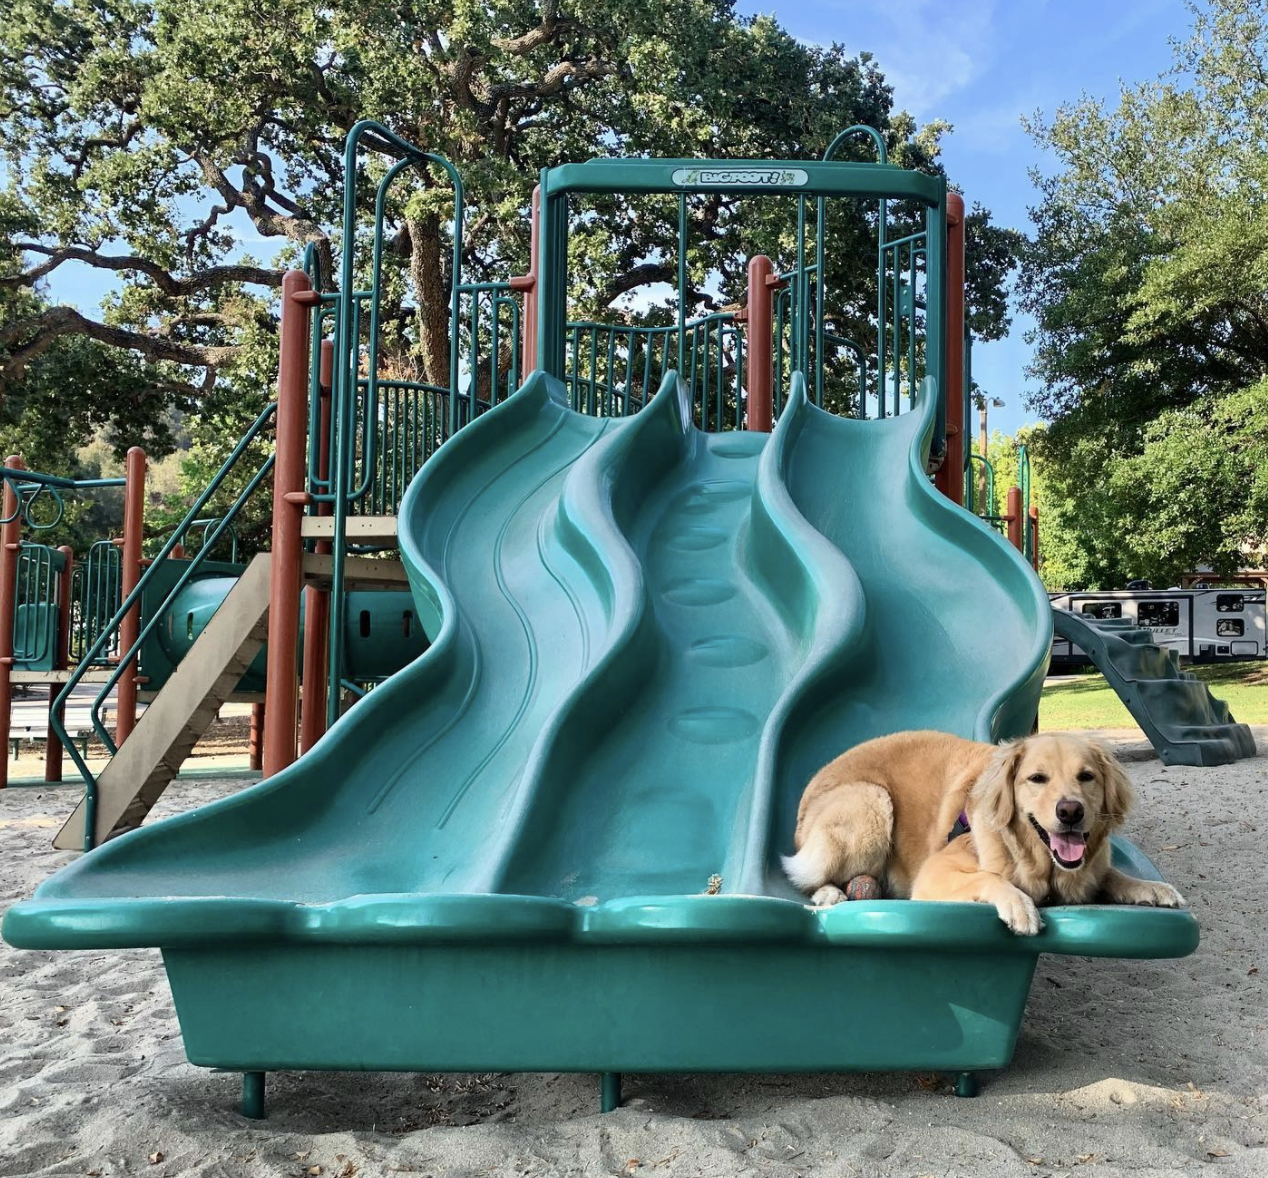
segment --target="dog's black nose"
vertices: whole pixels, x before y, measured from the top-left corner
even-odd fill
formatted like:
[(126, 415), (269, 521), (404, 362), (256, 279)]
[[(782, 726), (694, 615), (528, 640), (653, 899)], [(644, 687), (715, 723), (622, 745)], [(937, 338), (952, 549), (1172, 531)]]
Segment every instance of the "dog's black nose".
[(1059, 821), (1069, 826), (1076, 826), (1082, 822), (1085, 812), (1083, 804), (1076, 800), (1063, 798), (1056, 804), (1056, 815)]

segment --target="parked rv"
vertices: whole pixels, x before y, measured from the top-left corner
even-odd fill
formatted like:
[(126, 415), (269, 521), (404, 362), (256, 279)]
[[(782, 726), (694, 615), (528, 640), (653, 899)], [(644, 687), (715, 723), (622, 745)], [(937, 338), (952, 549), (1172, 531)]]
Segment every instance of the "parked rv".
[[(1173, 649), (1186, 661), (1205, 662), (1268, 658), (1268, 608), (1265, 589), (1238, 587), (1154, 590), (1142, 589), (1050, 594), (1051, 606), (1103, 619), (1122, 619), (1151, 632), (1155, 644)], [(1081, 649), (1063, 638), (1054, 638), (1052, 652), (1054, 668), (1069, 667), (1089, 662)]]

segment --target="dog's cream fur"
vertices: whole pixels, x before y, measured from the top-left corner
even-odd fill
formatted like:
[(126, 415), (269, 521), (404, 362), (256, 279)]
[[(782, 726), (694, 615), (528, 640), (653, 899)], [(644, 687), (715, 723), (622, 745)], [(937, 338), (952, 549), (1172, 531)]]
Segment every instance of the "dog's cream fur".
[[(783, 858), (788, 877), (818, 905), (831, 905), (845, 899), (843, 888), (854, 875), (871, 875), (881, 881), (885, 896), (990, 903), (1013, 932), (1034, 935), (1043, 925), (1036, 905), (1107, 902), (1178, 907), (1185, 902), (1168, 884), (1133, 879), (1110, 866), (1109, 832), (1120, 826), (1132, 800), (1132, 786), (1111, 754), (1101, 744), (1070, 734), (1043, 734), (994, 746), (931, 731), (913, 731), (867, 741), (826, 765), (813, 777), (800, 800), (793, 855)], [(1049, 838), (1084, 837), (1083, 860), (1074, 868), (1059, 866)], [(1085, 815), (1074, 825), (1057, 818), (1057, 802), (1081, 804)], [(960, 813), (967, 813), (971, 833), (947, 841)]]

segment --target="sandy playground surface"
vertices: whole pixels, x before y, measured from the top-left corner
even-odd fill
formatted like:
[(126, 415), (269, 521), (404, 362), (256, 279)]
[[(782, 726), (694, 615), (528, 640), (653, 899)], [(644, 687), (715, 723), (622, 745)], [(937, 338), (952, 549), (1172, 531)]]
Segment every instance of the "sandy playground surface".
[[(742, 1175), (961, 1176), (1268, 1175), (1268, 901), (1268, 756), (1217, 769), (1165, 768), (1131, 733), (1115, 735), (1141, 798), (1128, 832), (1189, 898), (1203, 928), (1197, 955), (1175, 963), (1041, 958), (1013, 1066), (988, 1080), (977, 1100), (957, 1100), (936, 1077), (905, 1074), (626, 1077), (626, 1107), (600, 1117), (597, 1077), (565, 1075), (284, 1074), (268, 1078), (269, 1120), (256, 1124), (237, 1116), (238, 1076), (211, 1074), (187, 1064), (158, 951), (47, 953), (0, 948), (0, 1175), (289, 1175), (328, 1178), (379, 1175)], [(16, 789), (0, 793), (0, 908), (24, 896), (68, 857), (48, 844), (74, 797), (68, 790)], [(217, 780), (170, 790), (159, 811), (189, 808), (241, 785)]]

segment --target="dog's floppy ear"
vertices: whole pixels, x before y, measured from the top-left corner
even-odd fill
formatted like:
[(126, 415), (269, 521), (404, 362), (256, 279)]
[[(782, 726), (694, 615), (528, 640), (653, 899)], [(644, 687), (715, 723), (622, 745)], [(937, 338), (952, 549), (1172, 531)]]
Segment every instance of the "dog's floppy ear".
[(1104, 746), (1096, 742), (1090, 742), (1090, 749), (1104, 783), (1104, 800), (1103, 815), (1106, 825), (1112, 829), (1121, 826), (1127, 813), (1134, 801), (1134, 788), (1114, 755)]
[(998, 831), (1004, 829), (1012, 822), (1015, 813), (1014, 778), (1024, 750), (1024, 740), (1019, 739), (1002, 743), (994, 753), (990, 761), (971, 789), (970, 799), (974, 812), (974, 819), (988, 830)]

